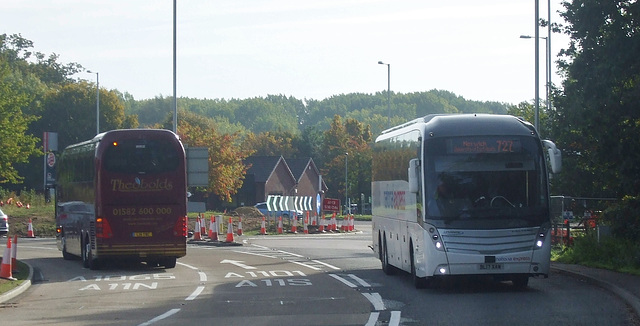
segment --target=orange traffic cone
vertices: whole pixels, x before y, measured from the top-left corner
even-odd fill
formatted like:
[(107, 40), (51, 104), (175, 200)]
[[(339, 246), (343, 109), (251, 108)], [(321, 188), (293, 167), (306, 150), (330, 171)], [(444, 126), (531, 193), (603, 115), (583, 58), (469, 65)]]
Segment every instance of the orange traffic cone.
[(226, 242), (231, 243), (229, 242), (234, 242), (233, 231), (232, 219), (233, 218), (229, 217), (229, 221), (228, 225), (227, 232)]
[(331, 219), (331, 231), (337, 231), (337, 224), (336, 217), (336, 213), (334, 212)]
[(265, 218), (266, 220), (265, 216), (262, 216), (262, 219), (260, 233), (261, 235), (265, 235), (267, 234), (266, 231), (266, 227)]
[(355, 230), (354, 219), (354, 215), (351, 215), (349, 226), (349, 231), (353, 231)]
[(325, 231), (325, 221), (326, 223), (324, 212), (321, 217), (321, 222), (320, 222), (318, 231), (324, 233)]
[(303, 232), (304, 234), (308, 234), (309, 233), (308, 228), (309, 216), (309, 212), (307, 212), (306, 216), (303, 222)]
[(198, 240), (196, 241), (202, 240), (200, 222), (200, 218), (196, 216), (196, 220), (194, 230), (193, 240)]
[(204, 215), (203, 215), (201, 216), (200, 217), (201, 237), (204, 238), (207, 233), (206, 228), (206, 224), (204, 219)]
[(5, 248), (2, 260), (2, 264), (0, 268), (0, 278), (3, 278), (11, 280), (15, 280), (16, 279), (12, 277), (11, 254), (12, 250), (11, 241), (11, 237), (8, 237), (7, 242), (6, 248)]
[(277, 231), (278, 234), (282, 234), (283, 232), (283, 227), (282, 216), (280, 216), (279, 219)]
[(18, 272), (17, 257), (17, 244), (18, 236), (16, 235), (14, 235), (12, 247), (12, 251), (11, 255), (12, 259), (11, 261), (12, 267), (12, 271), (14, 272)]
[(210, 241), (218, 241), (218, 224), (216, 220), (216, 217), (212, 215), (210, 219), (210, 223), (209, 234)]
[(291, 233), (297, 233), (297, 216), (294, 216), (293, 219), (293, 221), (291, 229)]
[(31, 238), (35, 238), (35, 235), (31, 218), (29, 218), (29, 220), (27, 232), (27, 237)]
[(238, 236), (242, 236), (243, 232), (242, 227), (242, 216), (239, 216), (238, 228), (237, 233)]

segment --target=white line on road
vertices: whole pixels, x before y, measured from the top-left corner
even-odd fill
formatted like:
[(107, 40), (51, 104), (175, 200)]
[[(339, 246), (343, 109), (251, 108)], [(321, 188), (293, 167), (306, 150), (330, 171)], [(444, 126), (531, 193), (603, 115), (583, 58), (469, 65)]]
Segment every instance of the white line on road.
[(349, 274), (348, 276), (350, 277), (361, 285), (361, 286), (366, 287), (371, 287), (371, 285), (362, 279), (357, 276), (353, 274)]
[(205, 273), (200, 271), (198, 273), (200, 277), (200, 282), (205, 282), (207, 281), (207, 277)]
[(391, 313), (391, 317), (389, 321), (389, 326), (398, 326), (400, 323), (401, 311), (392, 311)]
[(372, 312), (370, 315), (369, 319), (365, 325), (366, 326), (375, 326), (378, 320), (379, 316), (379, 312)]
[(179, 262), (177, 262), (177, 264), (183, 266), (194, 270), (198, 270), (199, 268), (186, 264)]
[(184, 300), (187, 301), (191, 301), (195, 300), (198, 295), (204, 290), (205, 286), (198, 286), (195, 291)]
[(373, 305), (375, 310), (380, 311), (385, 310), (385, 306), (382, 299), (381, 295), (378, 293), (362, 293), (372, 304)]
[(289, 262), (292, 263), (294, 263), (308, 268), (314, 270), (318, 271), (322, 269), (320, 268), (306, 264), (302, 262), (290, 260)]
[[(335, 274), (329, 274), (330, 276), (348, 286), (352, 288), (356, 288), (358, 286), (341, 277)], [(382, 310), (384, 310), (383, 308)]]
[(146, 322), (140, 324), (137, 326), (147, 326), (159, 321), (167, 318), (175, 314), (181, 310), (179, 309), (171, 309), (165, 313), (154, 318)]
[(315, 260), (311, 260), (314, 262), (325, 266), (335, 270), (340, 270), (341, 268), (331, 265), (327, 263), (325, 263), (321, 261)]

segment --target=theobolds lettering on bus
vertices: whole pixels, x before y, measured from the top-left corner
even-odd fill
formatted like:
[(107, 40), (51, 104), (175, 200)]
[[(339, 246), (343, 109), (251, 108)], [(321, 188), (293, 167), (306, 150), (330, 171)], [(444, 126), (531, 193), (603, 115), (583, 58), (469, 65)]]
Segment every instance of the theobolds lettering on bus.
[(120, 179), (111, 179), (112, 191), (127, 192), (152, 191), (157, 191), (172, 190), (173, 186), (171, 181), (166, 178), (163, 180), (159, 179), (159, 178), (152, 181), (147, 181), (143, 179), (136, 177), (133, 182), (127, 182)]

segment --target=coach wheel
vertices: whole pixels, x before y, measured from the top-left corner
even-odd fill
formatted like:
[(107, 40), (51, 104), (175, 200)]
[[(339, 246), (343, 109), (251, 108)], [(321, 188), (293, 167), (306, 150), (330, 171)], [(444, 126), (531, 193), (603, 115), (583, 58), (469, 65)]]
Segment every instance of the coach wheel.
[(81, 244), (81, 252), (83, 267), (85, 268), (89, 268), (89, 257), (88, 257), (90, 249), (90, 243), (86, 237), (84, 237)]
[(162, 265), (164, 265), (164, 267), (168, 269), (171, 268), (175, 268), (176, 264), (176, 257), (170, 257), (172, 258), (167, 258), (163, 259)]
[(62, 246), (62, 251), (63, 259), (66, 260), (70, 260), (74, 259), (74, 256), (69, 253), (68, 253), (66, 245), (66, 240), (64, 236), (61, 238)]
[(523, 290), (527, 288), (528, 286), (529, 276), (527, 275), (515, 275), (517, 276), (513, 276), (512, 281), (513, 285), (516, 289)]
[(411, 269), (411, 273), (412, 281), (414, 285), (414, 287), (419, 289), (426, 288), (428, 284), (427, 279), (422, 277), (418, 277), (416, 274), (416, 270), (414, 252), (412, 243), (410, 243), (411, 249), (410, 248)]
[(385, 274), (389, 275), (393, 275), (394, 273), (394, 267), (389, 264), (388, 255), (387, 245), (386, 240), (386, 236), (383, 240), (382, 245), (382, 260), (381, 258), (382, 264), (382, 269)]

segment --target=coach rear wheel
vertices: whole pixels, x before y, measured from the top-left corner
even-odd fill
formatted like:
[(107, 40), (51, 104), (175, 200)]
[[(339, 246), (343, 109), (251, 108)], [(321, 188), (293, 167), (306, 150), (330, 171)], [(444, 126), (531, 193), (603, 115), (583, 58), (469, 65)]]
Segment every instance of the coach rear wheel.
[(388, 255), (387, 245), (386, 240), (386, 236), (382, 241), (382, 253), (381, 257), (382, 267), (383, 272), (388, 275), (393, 275), (395, 270), (393, 266), (389, 264)]

